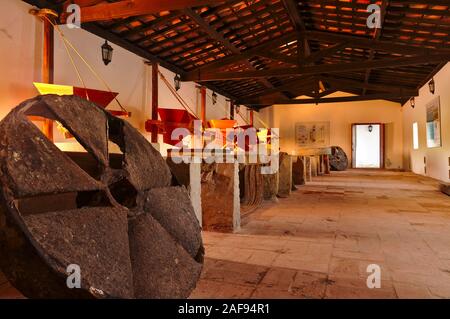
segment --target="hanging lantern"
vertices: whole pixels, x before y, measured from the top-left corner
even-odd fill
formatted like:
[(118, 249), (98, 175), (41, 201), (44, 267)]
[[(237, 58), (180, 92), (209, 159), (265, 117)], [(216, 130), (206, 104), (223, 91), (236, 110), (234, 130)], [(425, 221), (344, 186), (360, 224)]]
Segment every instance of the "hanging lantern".
[(368, 128), (368, 130), (371, 134), (373, 131), (373, 125), (369, 125)]
[(213, 91), (212, 98), (212, 102), (214, 106), (217, 102), (217, 99), (218, 97), (216, 93), (214, 92)]
[(101, 48), (102, 52), (102, 58), (105, 65), (107, 65), (112, 61), (113, 49), (110, 45), (109, 45), (107, 40), (105, 40), (105, 42), (102, 46)]
[(428, 85), (429, 85), (429, 89), (432, 94), (436, 93), (435, 92), (435, 82), (433, 77), (431, 81), (430, 81)]
[(410, 100), (411, 107), (414, 108), (415, 108), (415, 97), (412, 97)]
[(181, 79), (180, 75), (177, 74), (174, 79), (174, 84), (176, 91), (179, 91), (181, 87)]

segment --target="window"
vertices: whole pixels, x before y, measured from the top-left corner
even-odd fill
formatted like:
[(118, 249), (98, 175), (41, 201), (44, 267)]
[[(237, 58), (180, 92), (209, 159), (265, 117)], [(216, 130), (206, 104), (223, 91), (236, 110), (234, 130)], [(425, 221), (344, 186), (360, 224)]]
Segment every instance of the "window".
[(419, 148), (419, 134), (418, 123), (416, 122), (414, 123), (413, 124), (413, 148), (414, 150), (418, 150)]

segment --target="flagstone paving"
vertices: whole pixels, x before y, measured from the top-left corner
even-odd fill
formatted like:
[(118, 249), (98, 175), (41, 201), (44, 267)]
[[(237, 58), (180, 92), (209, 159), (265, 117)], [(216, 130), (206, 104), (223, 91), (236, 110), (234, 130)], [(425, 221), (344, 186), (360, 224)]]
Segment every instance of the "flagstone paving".
[[(266, 203), (247, 219), (247, 223), (235, 234), (204, 233), (207, 258), (201, 280), (190, 298), (450, 298), (450, 198), (438, 191), (436, 181), (409, 173), (351, 170), (317, 178), (306, 186), (301, 187), (288, 199), (280, 199), (278, 204)], [(367, 288), (368, 266), (374, 264), (381, 268), (381, 289), (371, 289)]]

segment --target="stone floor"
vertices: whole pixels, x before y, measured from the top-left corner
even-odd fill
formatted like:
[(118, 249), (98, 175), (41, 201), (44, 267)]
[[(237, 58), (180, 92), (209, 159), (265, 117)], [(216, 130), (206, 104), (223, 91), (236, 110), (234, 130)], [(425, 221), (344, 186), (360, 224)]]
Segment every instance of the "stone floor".
[[(437, 184), (433, 180), (406, 173), (355, 170), (316, 179), (306, 187), (302, 187), (288, 199), (280, 199), (278, 204), (268, 203), (254, 213), (238, 234), (204, 233), (207, 258), (202, 278), (191, 297), (198, 298), (450, 298), (450, 198), (437, 191)], [(367, 288), (367, 267), (373, 263), (381, 267), (381, 289), (371, 289)]]
[[(314, 182), (300, 188), (287, 199), (280, 199), (278, 203), (267, 203), (250, 216), (240, 232), (232, 234), (204, 233), (207, 258), (201, 280), (190, 298), (450, 298), (450, 198), (437, 191), (437, 183), (433, 180), (407, 173), (355, 170), (316, 178)], [(380, 289), (368, 289), (366, 283), (368, 275), (367, 266), (375, 263), (381, 267), (382, 280)], [(0, 297), (20, 297), (0, 274)]]

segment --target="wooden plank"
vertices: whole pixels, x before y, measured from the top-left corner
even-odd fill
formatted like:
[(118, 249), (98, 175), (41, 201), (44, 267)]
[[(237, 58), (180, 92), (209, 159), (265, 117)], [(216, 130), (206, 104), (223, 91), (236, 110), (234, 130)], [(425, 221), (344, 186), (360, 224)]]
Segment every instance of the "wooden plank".
[(307, 36), (306, 35), (306, 28), (302, 18), (298, 9), (298, 2), (293, 0), (282, 0), (282, 1), (298, 35), (297, 44), (298, 57), (299, 63), (310, 55), (311, 51)]
[[(54, 84), (54, 28), (52, 24), (48, 19), (43, 19), (43, 30), (44, 34), (43, 39), (43, 52), (42, 75), (42, 83)], [(54, 141), (54, 137), (53, 126), (54, 122), (49, 119), (45, 119), (43, 125), (43, 133), (50, 141)]]
[[(379, 40), (382, 34), (382, 32), (385, 22), (386, 15), (387, 13), (387, 9), (389, 5), (389, 0), (382, 0), (381, 9), (381, 28), (376, 28), (374, 34), (373, 38), (376, 40)], [(372, 69), (367, 69), (366, 71), (364, 83), (368, 85), (369, 81)], [(369, 60), (371, 61), (374, 59), (375, 55), (375, 50), (371, 48), (369, 55)], [(363, 94), (364, 96), (367, 92), (367, 88), (363, 88)]]
[(429, 54), (450, 52), (450, 49), (433, 49), (410, 45), (393, 43), (388, 41), (376, 40), (364, 37), (342, 34), (334, 32), (316, 31), (307, 31), (307, 35), (309, 39), (313, 39), (319, 41), (338, 43), (347, 42), (351, 47), (371, 49), (388, 52), (409, 55), (419, 54), (424, 55)]
[(347, 87), (357, 88), (378, 91), (386, 92), (395, 93), (402, 95), (414, 96), (418, 95), (418, 90), (416, 89), (401, 87), (393, 85), (386, 84), (382, 84), (366, 83), (362, 81), (353, 80), (333, 77), (334, 76), (320, 75), (319, 77), (324, 81), (331, 84), (334, 87), (340, 88)]
[[(152, 120), (154, 121), (158, 121), (159, 117), (158, 108), (159, 110), (159, 67), (157, 63), (152, 63)], [(158, 127), (153, 125), (151, 135), (151, 139), (152, 143), (158, 143)]]
[[(152, 0), (123, 0), (118, 2), (108, 3), (106, 2), (91, 6), (83, 7), (81, 9), (81, 23), (91, 22), (106, 21), (115, 19), (126, 18), (134, 16), (154, 14), (166, 11), (180, 10), (186, 8), (214, 4), (222, 2), (221, 0), (172, 0), (168, 1)], [(62, 22), (64, 22), (68, 14), (62, 14)]]
[(206, 96), (207, 90), (206, 92), (206, 87), (202, 86), (200, 89), (201, 95), (201, 114), (200, 118), (203, 124), (204, 129), (205, 128), (207, 127), (206, 108)]
[(362, 96), (354, 95), (356, 96), (342, 97), (321, 98), (303, 99), (282, 100), (267, 102), (269, 103), (254, 103), (250, 101), (240, 101), (239, 104), (243, 104), (247, 106), (252, 106), (256, 107), (260, 106), (277, 105), (294, 105), (315, 104), (334, 103), (349, 102), (360, 101), (383, 100), (399, 100), (407, 97), (405, 96), (399, 96), (396, 94), (372, 94), (370, 95)]
[(197, 81), (201, 82), (208, 81), (233, 80), (258, 78), (269, 77), (279, 77), (297, 75), (315, 75), (325, 73), (335, 73), (357, 71), (365, 70), (369, 68), (375, 69), (386, 68), (394, 68), (402, 66), (407, 66), (425, 64), (435, 64), (446, 61), (450, 61), (450, 53), (444, 54), (436, 54), (420, 56), (396, 58), (370, 61), (357, 62), (334, 64), (326, 64), (294, 68), (281, 68), (265, 70), (234, 72), (224, 72), (220, 73), (212, 72), (199, 73), (191, 77), (186, 74), (183, 78), (184, 81)]

